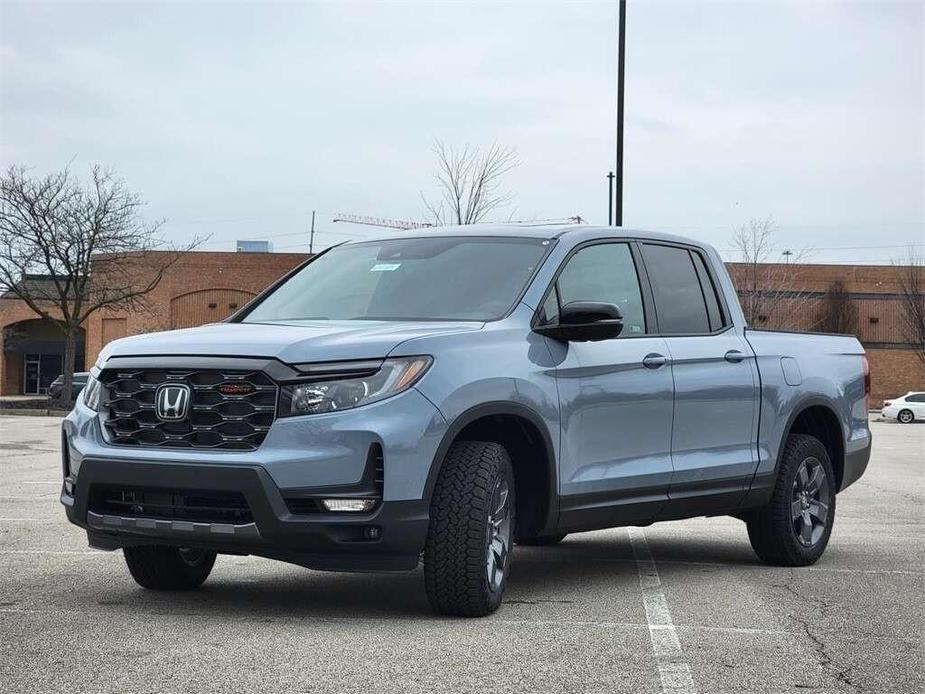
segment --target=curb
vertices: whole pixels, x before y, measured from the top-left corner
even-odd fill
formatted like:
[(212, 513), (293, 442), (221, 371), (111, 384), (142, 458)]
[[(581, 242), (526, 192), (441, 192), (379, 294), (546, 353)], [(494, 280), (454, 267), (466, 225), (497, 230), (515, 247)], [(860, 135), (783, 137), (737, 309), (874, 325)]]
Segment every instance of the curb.
[(50, 416), (63, 417), (69, 413), (65, 410), (45, 409), (29, 409), (25, 408), (19, 409), (10, 408), (8, 409), (0, 409), (0, 416)]

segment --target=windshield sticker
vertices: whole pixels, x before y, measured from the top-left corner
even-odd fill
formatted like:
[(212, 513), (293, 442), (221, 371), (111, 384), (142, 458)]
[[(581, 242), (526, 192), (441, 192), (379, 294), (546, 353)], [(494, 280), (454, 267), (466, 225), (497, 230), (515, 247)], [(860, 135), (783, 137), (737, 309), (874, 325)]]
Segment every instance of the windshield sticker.
[(370, 272), (382, 272), (393, 271), (399, 268), (401, 264), (399, 263), (380, 263), (373, 266), (370, 270)]

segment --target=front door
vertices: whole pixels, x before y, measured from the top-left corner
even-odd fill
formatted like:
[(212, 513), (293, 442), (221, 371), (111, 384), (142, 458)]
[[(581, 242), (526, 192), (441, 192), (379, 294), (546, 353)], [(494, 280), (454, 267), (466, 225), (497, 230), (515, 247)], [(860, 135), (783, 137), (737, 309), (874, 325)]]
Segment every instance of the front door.
[(652, 519), (665, 502), (672, 472), (670, 453), (673, 387), (666, 343), (662, 338), (651, 335), (631, 244), (618, 242), (600, 242), (578, 248), (566, 263), (544, 304), (545, 321), (554, 323), (561, 306), (576, 301), (599, 301), (617, 304), (624, 316), (624, 330), (619, 338), (595, 342), (549, 343), (561, 360), (557, 368), (561, 418), (560, 483), (560, 525), (562, 529), (604, 527), (631, 521)]

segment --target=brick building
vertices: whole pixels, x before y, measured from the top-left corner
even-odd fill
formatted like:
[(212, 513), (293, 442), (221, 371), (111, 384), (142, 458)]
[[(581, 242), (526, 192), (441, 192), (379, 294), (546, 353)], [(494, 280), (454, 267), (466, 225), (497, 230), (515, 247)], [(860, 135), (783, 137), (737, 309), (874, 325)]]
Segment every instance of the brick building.
[[(50, 383), (61, 371), (64, 349), (64, 341), (57, 327), (41, 319), (24, 301), (2, 294), (0, 300), (0, 395), (44, 392)], [(78, 371), (84, 368), (84, 339), (81, 335), (78, 340), (75, 360)], [(22, 281), (33, 283), (51, 282), (50, 278), (39, 276), (26, 276)], [(51, 306), (44, 306), (43, 309), (56, 316), (61, 314)]]
[[(759, 290), (779, 295), (767, 313), (754, 317), (756, 327), (819, 330), (823, 327), (826, 297), (836, 282), (840, 280), (855, 314), (855, 331), (867, 349), (871, 367), (874, 402), (912, 390), (925, 390), (925, 368), (901, 332), (902, 297), (896, 280), (896, 269), (890, 266), (797, 265), (792, 266), (762, 265), (757, 273)], [(260, 290), (309, 257), (303, 254), (211, 252), (192, 252), (183, 255), (149, 296), (150, 312), (98, 311), (86, 322), (84, 339), (78, 349), (77, 369), (94, 362), (104, 344), (121, 337), (153, 331), (188, 327), (221, 320), (255, 296)], [(0, 329), (4, 339), (0, 355), (0, 394), (40, 393), (61, 370), (62, 341), (55, 328), (41, 321), (21, 300), (0, 296)], [(728, 266), (740, 293), (748, 284), (749, 267), (734, 262)], [(786, 296), (781, 297), (769, 278), (786, 279)]]
[[(153, 331), (194, 326), (221, 320), (248, 301), (272, 282), (308, 258), (302, 254), (227, 252), (190, 252), (182, 255), (148, 296), (149, 312), (135, 312), (104, 310), (93, 313), (84, 326), (84, 337), (78, 345), (76, 370), (94, 363), (104, 344), (117, 338)], [(62, 371), (63, 340), (56, 327), (39, 318), (23, 301), (4, 294), (0, 299), (0, 332), (3, 342), (0, 352), (0, 395), (44, 393), (51, 381)], [(24, 281), (48, 281), (47, 277), (24, 277)]]
[[(839, 281), (854, 314), (852, 333), (857, 335), (867, 351), (872, 376), (872, 402), (877, 405), (884, 399), (914, 390), (925, 391), (925, 367), (902, 331), (903, 296), (899, 287), (897, 268), (883, 265), (831, 265), (815, 264), (785, 265), (771, 264), (761, 265), (757, 273), (742, 263), (729, 263), (727, 267), (741, 295), (746, 287), (778, 284), (770, 290), (779, 297), (769, 302), (770, 310), (755, 317), (753, 323), (757, 328), (826, 331), (827, 299)], [(787, 292), (777, 291), (783, 278)]]
[(193, 252), (184, 254), (170, 269), (155, 289), (147, 296), (147, 302), (152, 308), (151, 312), (131, 313), (120, 311), (102, 310), (92, 315), (86, 326), (86, 355), (88, 364), (93, 364), (103, 346), (114, 339), (149, 332), (191, 327), (222, 320), (248, 301), (282, 275), (306, 260), (309, 256), (301, 254), (231, 252)]

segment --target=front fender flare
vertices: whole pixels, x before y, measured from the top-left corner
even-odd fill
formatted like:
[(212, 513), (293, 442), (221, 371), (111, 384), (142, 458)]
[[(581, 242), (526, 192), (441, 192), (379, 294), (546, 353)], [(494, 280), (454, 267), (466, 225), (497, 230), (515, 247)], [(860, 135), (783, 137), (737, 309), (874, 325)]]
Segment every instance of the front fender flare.
[(558, 477), (555, 448), (552, 437), (542, 417), (533, 409), (521, 403), (510, 401), (493, 401), (474, 406), (460, 413), (449, 425), (434, 455), (425, 485), (424, 498), (429, 504), (443, 462), (450, 447), (464, 428), (479, 419), (495, 415), (506, 415), (519, 417), (529, 422), (540, 435), (546, 454), (546, 461), (549, 483), (549, 502), (546, 521), (546, 528), (552, 528), (557, 524), (559, 512)]

